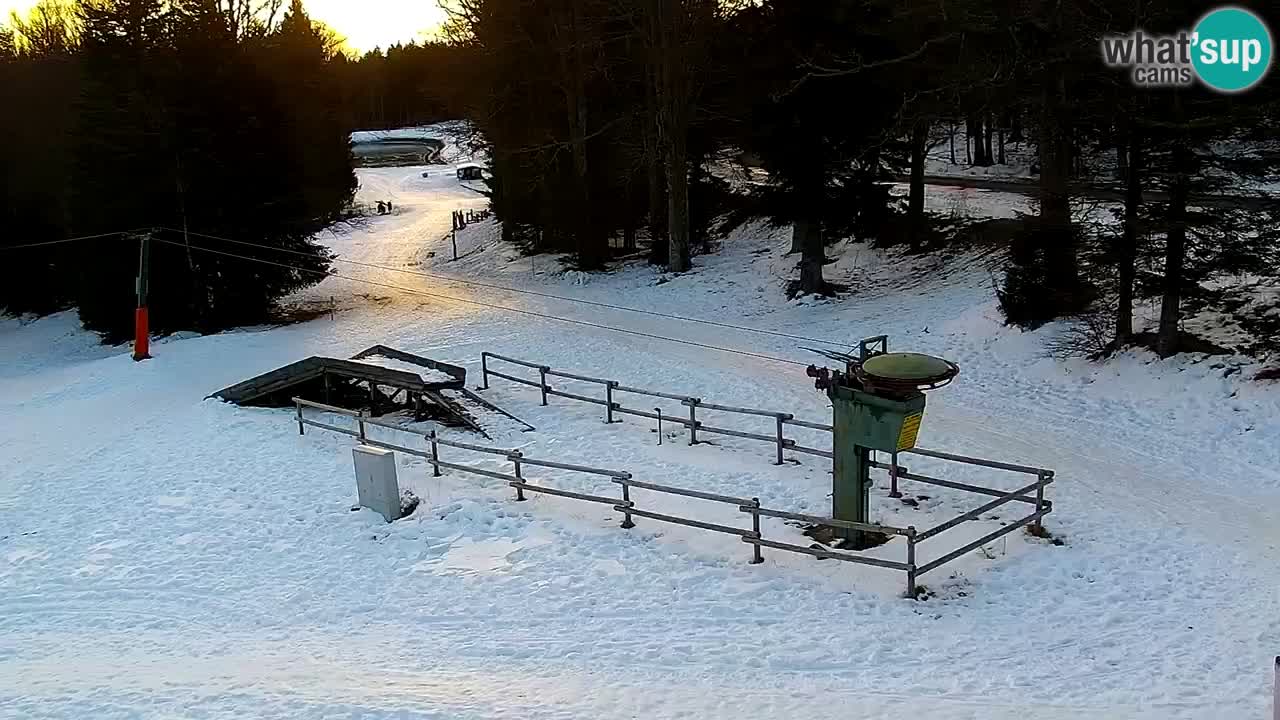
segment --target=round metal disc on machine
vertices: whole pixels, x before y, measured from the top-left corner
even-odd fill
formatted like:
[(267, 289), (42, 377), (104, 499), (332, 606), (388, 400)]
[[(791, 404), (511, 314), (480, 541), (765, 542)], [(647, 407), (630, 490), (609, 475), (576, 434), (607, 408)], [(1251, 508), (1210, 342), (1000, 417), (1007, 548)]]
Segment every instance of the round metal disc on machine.
[(950, 381), (958, 372), (958, 367), (952, 363), (937, 357), (916, 353), (886, 353), (869, 358), (861, 364), (860, 373), (864, 382), (877, 387), (900, 390), (933, 387)]

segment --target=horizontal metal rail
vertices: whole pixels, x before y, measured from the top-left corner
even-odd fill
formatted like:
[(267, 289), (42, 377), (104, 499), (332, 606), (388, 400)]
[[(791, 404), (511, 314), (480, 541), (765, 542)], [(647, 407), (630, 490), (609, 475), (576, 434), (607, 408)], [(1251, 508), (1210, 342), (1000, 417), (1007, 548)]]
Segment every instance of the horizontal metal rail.
[(698, 424), (698, 431), (764, 441), (772, 443), (776, 443), (776, 436), (753, 433), (705, 425), (700, 422)]
[(613, 390), (618, 391), (669, 399), (682, 402), (698, 399), (687, 395), (682, 395), (649, 390), (621, 385), (615, 385)]
[[(614, 412), (653, 419), (657, 419), (659, 417), (656, 413), (626, 408), (615, 402), (612, 407)], [(669, 422), (687, 427), (691, 423), (688, 419), (673, 415), (667, 415), (665, 414), (660, 417), (665, 422)]]
[(901, 451), (926, 457), (997, 469), (1034, 475), (1042, 475), (1046, 477), (1053, 477), (1053, 471), (1046, 469), (969, 457), (950, 453), (928, 450), (921, 448), (913, 448)]
[[(539, 369), (544, 366), (516, 359), (486, 351), (487, 352), (482, 352), (482, 356), (493, 358), (507, 362), (535, 369)], [(497, 374), (490, 369), (489, 374)]]
[(426, 436), (422, 431), (406, 427), (402, 424), (379, 420), (367, 417), (359, 417), (359, 422), (366, 425), (385, 428), (417, 435), (420, 436)]
[(930, 571), (975, 549), (1002, 536), (1012, 532), (1021, 527), (1036, 521), (1048, 514), (1052, 510), (1046, 507), (997, 530), (943, 556), (916, 568), (916, 576)]
[(789, 418), (784, 420), (785, 424), (793, 425), (828, 432), (833, 432), (833, 426), (812, 422)]
[(704, 492), (669, 486), (627, 479), (615, 479), (614, 482), (624, 485), (653, 491), (724, 503), (739, 506), (751, 506), (753, 501), (749, 499)]
[(440, 445), (450, 447), (478, 452), (503, 456), (510, 456), (517, 453), (513, 450), (476, 445), (469, 443), (452, 440), (444, 439), (433, 433), (428, 433), (426, 437)]
[(295, 397), (291, 400), (297, 405), (318, 409), (325, 411), (344, 415), (352, 417), (363, 417), (361, 412), (335, 406), (307, 400)]
[(875, 558), (853, 555), (826, 550), (822, 550), (791, 544), (751, 537), (743, 537), (742, 542), (760, 545), (766, 547), (810, 555), (822, 559), (832, 559), (887, 568), (896, 570), (907, 571), (911, 568), (909, 564)]
[(615, 510), (633, 515), (670, 523), (734, 535), (744, 538), (754, 537), (754, 532), (749, 530), (719, 524), (693, 520), (634, 508), (621, 505), (615, 505)]
[(833, 458), (834, 456), (833, 452), (799, 445), (793, 443), (787, 447), (796, 452), (804, 453), (827, 458)]
[[(905, 472), (901, 468), (898, 473), (898, 478), (959, 490), (997, 497), (1005, 496), (1006, 491), (993, 489), (959, 482), (944, 480), (914, 473)], [(1037, 500), (1033, 497), (1020, 496), (1012, 499), (1020, 502), (1035, 504)], [(1046, 478), (1046, 485), (1050, 484), (1053, 480)]]
[(542, 388), (541, 384), (538, 382), (528, 380), (503, 373), (490, 369), (487, 374), (505, 379), (509, 381), (533, 387)]
[(508, 483), (511, 487), (546, 494), (615, 506), (619, 503), (619, 499), (593, 495), (529, 484), (521, 480), (516, 480)]
[[(774, 418), (781, 417), (785, 419), (791, 417), (790, 414), (771, 411), (714, 404), (700, 401), (696, 403), (699, 409), (705, 409), (735, 413), (762, 416)], [(687, 400), (684, 404), (690, 404)]]
[(506, 474), (465, 465), (436, 460), (429, 460), (429, 463), (440, 468), (450, 469), (506, 481), (511, 482), (520, 482), (521, 478), (511, 475)]
[(548, 369), (546, 375), (566, 378), (586, 382), (601, 384), (607, 384), (612, 381), (560, 371)]
[(304, 418), (300, 421), (302, 424), (320, 428), (359, 438), (361, 434), (357, 431)]
[(375, 446), (390, 450), (402, 452), (406, 454), (421, 457), (430, 460), (430, 455), (428, 451), (411, 448), (373, 439), (366, 438), (363, 442), (367, 445)]
[(914, 530), (870, 523), (863, 523), (783, 511), (764, 508), (756, 508), (746, 504), (739, 507), (740, 512), (757, 513), (764, 516), (808, 522), (819, 525), (864, 531), (878, 532), (886, 534), (908, 536), (914, 534)]
[(605, 406), (609, 405), (607, 401), (603, 399), (595, 398), (590, 397), (553, 389), (549, 387), (546, 394), (577, 400), (583, 402)]
[(976, 519), (984, 513), (994, 509), (1014, 500), (1028, 492), (1035, 490), (1043, 481), (1038, 479), (1036, 482), (997, 498), (979, 507), (964, 513), (929, 529), (919, 532), (916, 537), (917, 542), (922, 542), (950, 529), (969, 521)]
[(520, 457), (521, 464), (545, 467), (589, 474), (600, 475), (614, 478), (627, 479), (631, 477), (630, 472), (597, 468), (586, 466)]

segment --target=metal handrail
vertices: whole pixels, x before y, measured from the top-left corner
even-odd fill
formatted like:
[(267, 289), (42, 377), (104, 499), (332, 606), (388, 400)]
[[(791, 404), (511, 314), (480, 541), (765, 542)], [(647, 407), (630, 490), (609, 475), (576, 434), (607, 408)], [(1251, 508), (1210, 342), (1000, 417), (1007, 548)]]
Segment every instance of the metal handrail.
[(1037, 481), (1019, 489), (1006, 494), (981, 506), (953, 518), (938, 525), (920, 532), (916, 538), (918, 542), (923, 542), (947, 530), (977, 518), (982, 514), (1010, 502), (1040, 486), (1043, 480), (1038, 478)]
[(1055, 474), (1052, 470), (983, 459), (926, 449), (917, 447), (903, 450), (901, 452), (939, 459), (997, 469), (1034, 475), (1043, 475), (1051, 478)]
[(916, 532), (913, 528), (902, 528), (872, 523), (863, 523), (770, 509), (766, 508), (754, 508), (748, 505), (744, 505), (738, 508), (744, 512), (757, 513), (764, 516), (808, 522), (817, 525), (862, 531), (882, 533), (888, 535), (915, 536)]
[(615, 482), (633, 487), (671, 494), (740, 506), (751, 506), (753, 500), (730, 496), (686, 489), (627, 479), (614, 479)]
[[(1044, 488), (1054, 480), (1051, 470), (917, 448), (901, 451), (925, 457), (1035, 475), (1036, 482), (1014, 491), (998, 490), (916, 474), (895, 463), (869, 462), (873, 468), (888, 470), (898, 479), (911, 480), (996, 497), (992, 501), (924, 531), (870, 523), (863, 523), (763, 508), (758, 498), (748, 499), (634, 480), (629, 472), (527, 458), (520, 451), (481, 446), (437, 437), (435, 430), (423, 435), (431, 447), (427, 452), (368, 438), (364, 426), (371, 425), (421, 435), (401, 425), (366, 417), (360, 412), (294, 397), (300, 433), (307, 425), (357, 437), (363, 442), (427, 458), (437, 476), (441, 467), (503, 480), (517, 491), (517, 500), (524, 500), (523, 490), (610, 505), (624, 516), (622, 528), (634, 527), (633, 516), (739, 536), (742, 541), (753, 546), (752, 564), (762, 562), (761, 546), (814, 556), (907, 571), (907, 597), (915, 597), (917, 577), (1019, 528), (1039, 521), (1054, 508), (1044, 497)], [(782, 434), (785, 424), (833, 433), (833, 426), (800, 420), (787, 413), (705, 403), (700, 398), (621, 385), (615, 381), (559, 371), (540, 365), (488, 352), (481, 353), (485, 388), (491, 375), (541, 389), (544, 406), (548, 394), (606, 406), (608, 422), (614, 412), (656, 419), (656, 414), (624, 407), (612, 399), (614, 390), (679, 401), (690, 408), (688, 419), (664, 414), (663, 419), (690, 429), (690, 444), (696, 443), (698, 431), (775, 443), (779, 465), (785, 449), (831, 458), (833, 452), (802, 446)], [(767, 540), (760, 535), (761, 516), (795, 520), (828, 527), (905, 536), (908, 561), (904, 563)], [(916, 545), (1013, 500), (1036, 505), (1034, 512), (928, 563), (916, 565)], [(749, 530), (636, 508), (628, 493), (632, 487), (733, 505), (751, 515), (753, 530)], [(520, 475), (523, 464), (605, 476), (621, 486), (622, 500), (530, 484)], [(773, 436), (705, 425), (695, 417), (699, 409), (775, 418), (777, 431)], [(501, 456), (515, 465), (514, 475), (439, 460), (439, 445)], [(606, 398), (602, 400), (554, 389), (546, 382), (547, 375), (606, 385)], [(304, 418), (303, 406), (356, 418), (359, 432)], [(537, 383), (489, 369), (487, 359), (493, 358), (540, 371)]]

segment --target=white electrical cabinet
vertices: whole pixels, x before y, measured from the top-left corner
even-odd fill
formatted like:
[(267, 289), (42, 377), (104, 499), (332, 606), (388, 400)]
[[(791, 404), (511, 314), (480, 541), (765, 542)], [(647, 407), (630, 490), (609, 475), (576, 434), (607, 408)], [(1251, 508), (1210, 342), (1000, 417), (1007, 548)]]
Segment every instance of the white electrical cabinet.
[(359, 446), (353, 449), (359, 501), (360, 506), (374, 510), (383, 516), (388, 523), (401, 517), (401, 501), (398, 485), (394, 452), (380, 448), (365, 446)]

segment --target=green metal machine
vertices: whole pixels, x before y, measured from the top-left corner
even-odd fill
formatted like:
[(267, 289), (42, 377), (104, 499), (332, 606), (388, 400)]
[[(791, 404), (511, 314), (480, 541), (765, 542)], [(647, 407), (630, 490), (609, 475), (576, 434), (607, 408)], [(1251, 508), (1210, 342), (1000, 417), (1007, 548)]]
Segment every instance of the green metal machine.
[[(925, 407), (924, 391), (948, 384), (960, 372), (955, 364), (939, 358), (913, 353), (888, 353), (886, 335), (861, 341), (858, 355), (820, 351), (829, 358), (845, 361), (845, 371), (810, 366), (808, 374), (817, 379), (815, 386), (826, 391), (833, 405), (833, 515), (835, 519), (869, 523), (870, 474), (873, 450), (888, 453), (895, 457), (897, 453), (915, 446)], [(859, 548), (868, 545), (864, 532), (844, 529), (845, 545)]]

